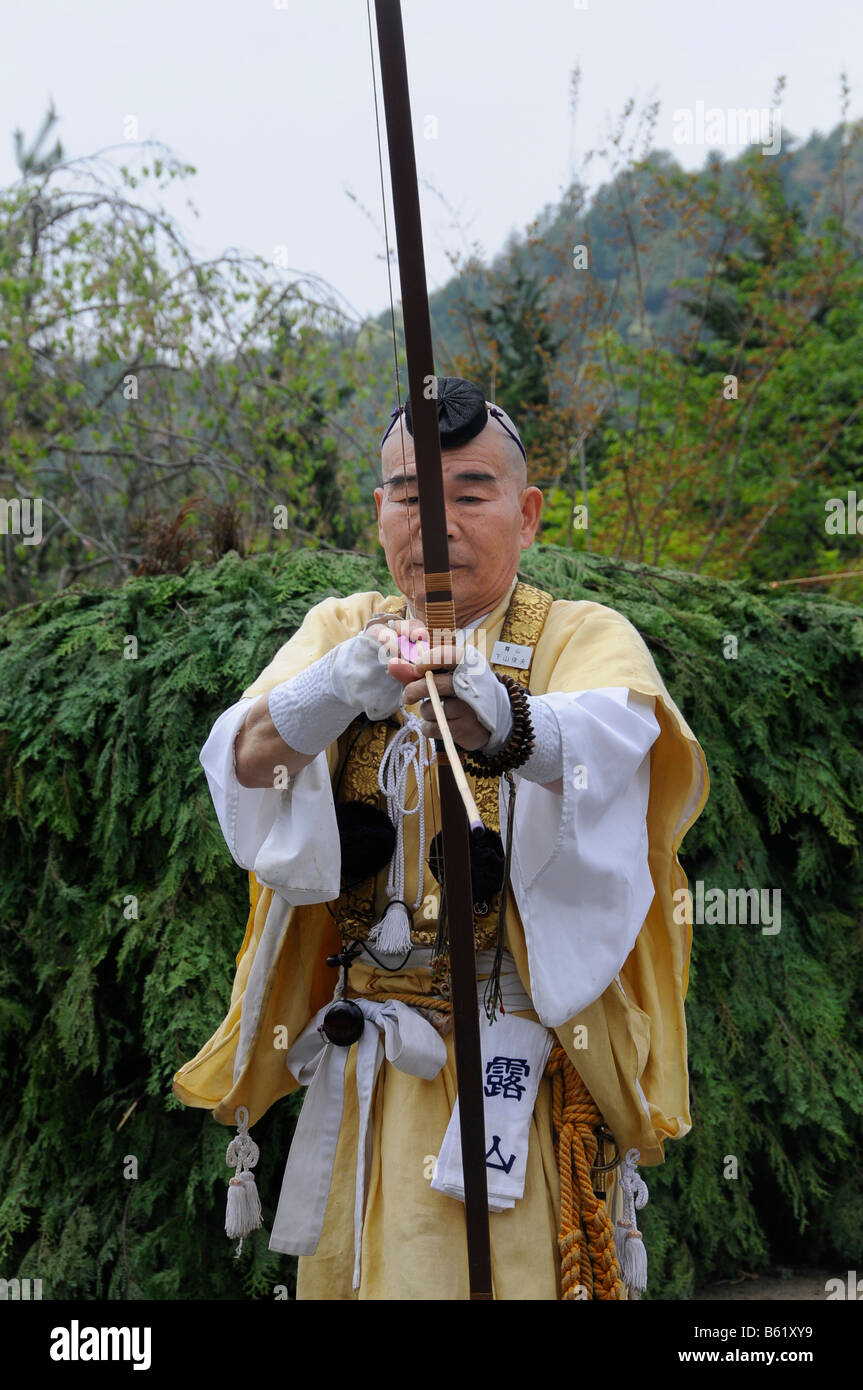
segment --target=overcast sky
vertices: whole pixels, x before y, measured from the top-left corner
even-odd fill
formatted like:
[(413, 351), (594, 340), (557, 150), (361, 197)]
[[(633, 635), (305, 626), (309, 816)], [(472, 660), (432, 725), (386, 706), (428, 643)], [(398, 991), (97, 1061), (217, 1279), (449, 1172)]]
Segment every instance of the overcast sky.
[[(158, 138), (199, 171), (173, 203), (194, 248), (208, 256), (235, 245), (272, 258), (276, 247), (286, 247), (289, 265), (331, 281), (359, 313), (379, 313), (389, 299), (380, 236), (380, 191), (365, 0), (107, 0), (31, 0), (17, 5), (7, 0), (0, 21), (0, 184), (16, 179), (11, 133), (17, 125), (31, 138), (52, 96), (61, 119), (57, 130), (68, 154), (78, 156), (123, 143), (126, 117), (136, 116), (141, 139)], [(863, 116), (863, 0), (722, 0), (585, 0), (517, 0), (402, 0), (419, 172), (458, 211), (459, 231), (438, 197), (422, 192), (429, 288), (443, 284), (450, 270), (446, 254), (476, 240), (489, 256), (563, 189), (588, 148), (600, 141), (628, 98), (662, 103), (655, 144), (670, 150), (688, 167), (699, 167), (710, 143), (675, 144), (675, 111), (704, 109), (769, 108), (777, 76), (788, 78), (780, 115), (781, 130), (805, 138), (813, 129), (826, 133), (839, 121), (839, 71), (847, 69), (852, 88), (851, 120)], [(583, 74), (575, 129), (570, 116), (569, 75), (579, 65)], [(347, 196), (348, 189), (371, 211), (372, 223)], [(184, 208), (189, 195), (200, 213), (196, 220)]]

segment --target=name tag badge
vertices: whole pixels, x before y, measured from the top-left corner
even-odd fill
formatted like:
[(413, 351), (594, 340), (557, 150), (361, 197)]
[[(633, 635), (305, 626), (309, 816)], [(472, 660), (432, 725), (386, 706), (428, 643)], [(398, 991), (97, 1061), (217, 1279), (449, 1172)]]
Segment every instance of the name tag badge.
[(503, 642), (498, 640), (494, 644), (491, 655), (490, 664), (504, 665), (520, 669), (528, 669), (530, 665), (533, 651), (532, 647), (524, 645)]

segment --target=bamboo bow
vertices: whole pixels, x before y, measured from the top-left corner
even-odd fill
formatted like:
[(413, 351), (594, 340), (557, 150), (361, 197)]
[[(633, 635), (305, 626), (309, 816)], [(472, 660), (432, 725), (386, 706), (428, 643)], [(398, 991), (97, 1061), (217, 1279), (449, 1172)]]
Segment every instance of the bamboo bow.
[[(456, 627), (449, 557), (433, 352), (400, 0), (375, 0), (375, 8), (400, 277), (423, 556), (426, 624), (431, 637), (438, 628), (453, 633)], [(450, 738), (437, 752), (442, 830), (442, 863), (441, 904), (445, 901), (449, 924), (452, 1001), (465, 1199), (470, 1292), (471, 1300), (492, 1300), (482, 1073), (470, 866), (468, 822), (453, 768), (460, 765)], [(437, 695), (433, 678), (427, 682), (434, 706)], [(446, 722), (441, 721), (438, 702), (435, 708), (442, 733)]]

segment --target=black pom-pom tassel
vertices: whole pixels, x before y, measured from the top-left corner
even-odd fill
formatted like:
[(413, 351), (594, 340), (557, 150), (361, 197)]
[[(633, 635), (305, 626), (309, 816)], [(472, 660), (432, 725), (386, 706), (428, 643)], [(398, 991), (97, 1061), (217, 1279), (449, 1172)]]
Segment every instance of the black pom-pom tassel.
[(335, 810), (341, 847), (341, 874), (342, 886), (354, 886), (375, 875), (390, 862), (396, 846), (396, 831), (386, 813), (368, 802), (349, 800), (336, 803)]
[[(489, 903), (494, 895), (501, 890), (504, 878), (505, 856), (503, 844), (500, 834), (484, 826), (481, 830), (473, 831), (470, 836), (470, 856), (472, 899), (474, 903)], [(429, 855), (429, 867), (438, 884), (442, 882), (442, 832), (438, 832), (432, 840)]]

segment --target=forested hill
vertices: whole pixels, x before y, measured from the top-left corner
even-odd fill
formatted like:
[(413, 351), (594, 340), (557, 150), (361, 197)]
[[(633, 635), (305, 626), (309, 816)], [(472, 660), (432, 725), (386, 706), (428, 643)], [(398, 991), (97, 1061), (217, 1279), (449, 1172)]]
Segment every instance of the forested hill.
[[(585, 242), (592, 248), (592, 273), (609, 287), (620, 279), (619, 294), (622, 302), (633, 301), (637, 292), (630, 245), (621, 235), (620, 196), (632, 200), (634, 228), (640, 240), (650, 231), (649, 220), (658, 216), (660, 225), (650, 247), (645, 288), (646, 322), (654, 335), (665, 338), (681, 321), (674, 313), (682, 295), (674, 284), (683, 274), (697, 276), (706, 269), (708, 251), (690, 248), (680, 219), (668, 208), (648, 206), (639, 218), (636, 203), (644, 197), (650, 202), (650, 190), (655, 174), (671, 180), (683, 174), (672, 152), (653, 151), (638, 171), (604, 182), (589, 199), (576, 188), (558, 203), (548, 203), (522, 231), (513, 230), (505, 248), (463, 281), (457, 274), (430, 296), (430, 309), (439, 340), (451, 352), (466, 352), (468, 345), (461, 322), (466, 291), (478, 307), (487, 311), (494, 298), (496, 276), (508, 276), (513, 262), (530, 267), (538, 280), (547, 281), (561, 269), (557, 248)], [(842, 148), (847, 133), (840, 124), (827, 135), (815, 133), (799, 144), (786, 133), (783, 138), (784, 155), (777, 160), (777, 172), (790, 207), (797, 209), (804, 223), (818, 229), (828, 215), (823, 196), (845, 160), (847, 186), (854, 191), (847, 204), (848, 229), (863, 236), (863, 147)], [(737, 175), (745, 159), (738, 157), (721, 161), (716, 174), (708, 170), (695, 177), (695, 186), (706, 195), (715, 179), (718, 198), (731, 206), (738, 200)], [(385, 334), (391, 332), (388, 307), (376, 321)]]
[[(576, 184), (487, 265), (477, 255), (456, 261), (452, 280), (433, 298), (436, 370), (473, 379), (516, 420), (528, 453), (529, 480), (545, 492), (540, 538), (578, 551), (756, 583), (818, 584), (841, 598), (862, 598), (863, 487), (858, 487), (863, 444), (863, 122), (769, 156), (755, 146), (731, 161), (709, 154), (701, 171), (683, 172), (669, 154), (618, 150), (612, 178), (591, 198)], [(189, 166), (143, 152), (138, 166), (112, 170), (85, 160), (27, 175), (0, 196), (0, 478), (4, 528), (0, 553), (0, 605), (10, 609), (79, 581), (113, 587), (136, 574), (183, 573), (193, 561), (301, 545), (368, 552), (377, 540), (372, 490), (378, 478), (378, 442), (396, 396), (389, 315), (359, 325), (313, 275), (295, 276), (252, 256), (198, 264), (168, 214), (149, 207), (161, 187), (189, 175)]]

